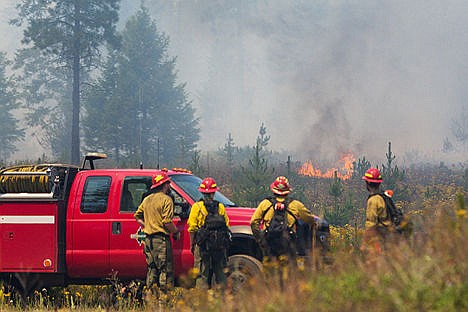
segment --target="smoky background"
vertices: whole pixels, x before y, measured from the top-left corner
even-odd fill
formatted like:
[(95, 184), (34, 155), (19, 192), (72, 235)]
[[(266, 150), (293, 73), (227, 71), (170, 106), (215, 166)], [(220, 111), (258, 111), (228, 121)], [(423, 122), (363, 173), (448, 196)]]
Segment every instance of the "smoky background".
[[(201, 139), (198, 144), (200, 150), (215, 150), (225, 144), (229, 132), (237, 146), (253, 145), (262, 121), (271, 137), (268, 148), (289, 153), (296, 159), (333, 160), (350, 151), (357, 156), (365, 155), (371, 159), (382, 159), (390, 140), (395, 153), (409, 162), (432, 160), (467, 161), (466, 142), (451, 153), (441, 153), (444, 137), (453, 140), (452, 125), (468, 114), (468, 30), (468, 3), (464, 1), (289, 1), (175, 1), (153, 0), (145, 2), (160, 30), (170, 38), (170, 55), (176, 56), (179, 81), (187, 83), (187, 89), (200, 118)], [(7, 24), (8, 19), (15, 14), (14, 0), (0, 0), (1, 15), (0, 32), (5, 39), (0, 42), (0, 49), (12, 56), (15, 48), (20, 48), (21, 31)], [(126, 0), (121, 3), (121, 25), (140, 7), (140, 1)], [(35, 142), (24, 142), (21, 154)]]

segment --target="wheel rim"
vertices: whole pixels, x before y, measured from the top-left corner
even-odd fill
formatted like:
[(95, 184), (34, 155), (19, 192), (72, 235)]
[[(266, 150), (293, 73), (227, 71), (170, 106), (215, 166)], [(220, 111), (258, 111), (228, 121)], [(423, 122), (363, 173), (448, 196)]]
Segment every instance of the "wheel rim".
[(261, 276), (261, 269), (258, 264), (251, 260), (251, 259), (238, 256), (234, 256), (229, 262), (229, 271), (227, 277), (231, 286), (233, 291), (236, 292), (245, 286), (249, 279)]

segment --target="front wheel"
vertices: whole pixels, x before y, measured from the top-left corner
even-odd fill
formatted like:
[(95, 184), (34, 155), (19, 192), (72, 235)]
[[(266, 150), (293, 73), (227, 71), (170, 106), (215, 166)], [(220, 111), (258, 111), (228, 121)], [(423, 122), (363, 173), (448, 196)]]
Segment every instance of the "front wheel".
[(228, 267), (227, 278), (228, 284), (231, 288), (233, 292), (237, 292), (248, 286), (248, 281), (255, 278), (259, 279), (263, 277), (262, 267), (262, 263), (254, 257), (247, 255), (241, 254), (233, 255), (228, 258)]

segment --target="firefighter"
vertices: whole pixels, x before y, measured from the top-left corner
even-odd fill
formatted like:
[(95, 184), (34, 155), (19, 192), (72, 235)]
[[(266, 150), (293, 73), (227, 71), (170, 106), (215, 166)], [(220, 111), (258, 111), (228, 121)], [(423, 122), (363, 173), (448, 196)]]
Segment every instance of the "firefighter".
[[(288, 179), (283, 176), (279, 176), (272, 182), (270, 186), (273, 196), (267, 198), (260, 202), (250, 221), (252, 232), (259, 243), (263, 248), (267, 260), (278, 259), (282, 256), (293, 259), (296, 259), (296, 230), (298, 219), (314, 227), (317, 226), (315, 217), (304, 205), (302, 202), (288, 197), (291, 190)], [(287, 227), (281, 228), (283, 224)], [(260, 228), (263, 223), (263, 229)]]
[(180, 238), (180, 233), (176, 227), (172, 220), (174, 216), (174, 205), (172, 199), (167, 195), (170, 191), (170, 178), (164, 171), (153, 177), (151, 192), (143, 201), (138, 208), (134, 216), (137, 222), (141, 225), (146, 236), (145, 240), (144, 253), (146, 257), (147, 267), (146, 287), (154, 293), (158, 295), (158, 290), (165, 292), (174, 287), (174, 264), (171, 239), (170, 234), (176, 240)]
[(366, 184), (366, 188), (369, 192), (369, 196), (367, 200), (366, 214), (365, 231), (363, 239), (363, 245), (361, 249), (366, 252), (371, 253), (381, 254), (383, 249), (383, 245), (388, 235), (388, 231), (391, 227), (392, 223), (386, 211), (385, 202), (382, 196), (373, 196), (381, 193), (380, 187), (383, 180), (380, 171), (376, 168), (369, 168), (365, 173), (365, 174), (362, 178)]
[(227, 250), (229, 246), (230, 237), (229, 226), (229, 219), (227, 215), (223, 204), (214, 200), (214, 196), (218, 188), (214, 179), (208, 177), (203, 180), (199, 186), (198, 190), (203, 194), (203, 198), (194, 204), (191, 208), (188, 220), (188, 231), (190, 235), (191, 246), (191, 250), (194, 256), (194, 269), (202, 274), (197, 279), (196, 286), (202, 288), (212, 288), (212, 280), (214, 275), (217, 284), (224, 288), (226, 285), (226, 277), (224, 271), (227, 264)]

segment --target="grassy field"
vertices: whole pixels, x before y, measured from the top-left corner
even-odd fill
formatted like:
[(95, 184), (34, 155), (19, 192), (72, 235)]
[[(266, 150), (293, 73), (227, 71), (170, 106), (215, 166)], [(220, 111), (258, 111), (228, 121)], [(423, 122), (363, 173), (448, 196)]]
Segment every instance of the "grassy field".
[[(417, 225), (416, 230), (410, 238), (386, 250), (384, 254), (377, 256), (365, 256), (359, 248), (362, 230), (352, 226), (331, 227), (332, 250), (329, 255), (333, 262), (301, 265), (298, 270), (290, 271), (275, 265), (264, 266), (265, 278), (250, 281), (242, 291), (236, 294), (194, 289), (179, 288), (158, 299), (148, 296), (141, 303), (136, 300), (131, 288), (115, 293), (111, 289), (121, 289), (117, 282), (112, 286), (75, 286), (64, 289), (53, 289), (48, 292), (38, 292), (30, 299), (26, 309), (32, 311), (44, 311), (48, 310), (65, 311), (73, 310), (92, 311), (112, 310), (129, 311), (312, 311), (468, 311), (468, 249), (465, 244), (468, 231), (468, 221), (464, 199), (466, 195), (462, 189), (448, 189), (444, 196), (432, 197), (415, 204), (421, 210), (414, 210), (413, 219)], [(25, 309), (7, 293), (0, 292), (0, 311), (21, 311)], [(280, 287), (280, 279), (285, 287)]]

